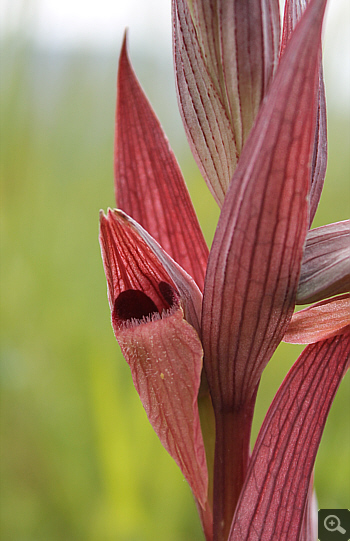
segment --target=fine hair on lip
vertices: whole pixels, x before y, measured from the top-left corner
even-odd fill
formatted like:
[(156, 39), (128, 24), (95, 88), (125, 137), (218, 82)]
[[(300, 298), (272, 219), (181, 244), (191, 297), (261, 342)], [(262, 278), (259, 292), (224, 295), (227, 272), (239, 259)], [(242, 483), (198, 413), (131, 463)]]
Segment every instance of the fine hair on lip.
[(113, 318), (116, 322), (120, 323), (132, 320), (141, 320), (149, 318), (154, 315), (159, 315), (165, 310), (167, 310), (178, 303), (176, 292), (170, 284), (162, 280), (158, 285), (159, 291), (159, 307), (143, 290), (128, 289), (120, 293), (117, 297), (114, 303)]

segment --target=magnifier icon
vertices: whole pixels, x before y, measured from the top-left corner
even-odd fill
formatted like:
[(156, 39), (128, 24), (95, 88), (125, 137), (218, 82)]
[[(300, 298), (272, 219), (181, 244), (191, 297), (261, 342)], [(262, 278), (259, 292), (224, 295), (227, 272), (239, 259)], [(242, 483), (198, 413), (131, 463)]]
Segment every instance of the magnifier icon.
[(324, 526), (328, 531), (332, 532), (337, 531), (341, 533), (341, 534), (345, 534), (346, 530), (342, 527), (341, 526), (340, 519), (335, 515), (329, 515), (325, 518), (324, 522)]

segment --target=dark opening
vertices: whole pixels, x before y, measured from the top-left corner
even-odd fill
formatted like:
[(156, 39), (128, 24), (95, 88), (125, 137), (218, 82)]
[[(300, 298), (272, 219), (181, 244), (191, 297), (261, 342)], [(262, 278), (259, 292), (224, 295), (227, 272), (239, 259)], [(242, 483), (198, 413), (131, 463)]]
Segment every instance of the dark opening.
[(115, 300), (113, 316), (118, 319), (124, 321), (134, 318), (139, 319), (149, 316), (154, 313), (158, 313), (157, 307), (151, 298), (149, 297), (143, 292), (139, 290), (134, 290), (130, 289), (120, 293), (116, 300)]
[(161, 294), (163, 298), (169, 306), (170, 308), (173, 304), (177, 303), (177, 295), (174, 289), (169, 283), (163, 281), (161, 282), (160, 282), (158, 286)]

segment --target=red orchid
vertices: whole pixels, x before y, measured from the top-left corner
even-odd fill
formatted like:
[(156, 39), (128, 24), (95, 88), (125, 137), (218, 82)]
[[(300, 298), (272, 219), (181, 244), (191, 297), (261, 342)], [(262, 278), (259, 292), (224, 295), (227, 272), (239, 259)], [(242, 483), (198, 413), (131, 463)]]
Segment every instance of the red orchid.
[[(173, 0), (174, 56), (179, 105), (190, 147), (204, 178), (222, 210), (209, 254), (180, 170), (159, 123), (131, 68), (124, 39), (119, 65), (115, 147), (115, 187), (118, 209), (101, 215), (100, 243), (107, 281), (113, 328), (152, 426), (161, 441), (181, 469), (195, 496), (206, 540), (314, 540), (312, 470), (327, 414), (350, 359), (349, 295), (326, 299), (349, 289), (349, 222), (342, 222), (309, 231), (322, 189), (326, 166), (326, 113), (321, 61), (321, 31), (326, 0), (290, 0), (286, 2), (281, 43), (279, 0)], [(250, 457), (249, 442), (255, 400), (262, 373), (280, 341), (310, 343), (286, 377), (271, 406)], [(321, 302), (292, 316), (296, 303)]]

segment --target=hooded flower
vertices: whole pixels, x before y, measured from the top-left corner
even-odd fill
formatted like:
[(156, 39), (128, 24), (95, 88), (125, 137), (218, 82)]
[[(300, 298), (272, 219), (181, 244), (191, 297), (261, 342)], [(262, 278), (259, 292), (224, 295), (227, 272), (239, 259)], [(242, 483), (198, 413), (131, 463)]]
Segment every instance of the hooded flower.
[[(119, 65), (115, 149), (115, 188), (117, 204), (122, 210), (102, 214), (100, 236), (113, 328), (152, 426), (181, 469), (194, 493), (206, 540), (273, 539), (273, 532), (280, 532), (278, 539), (312, 540), (312, 469), (327, 413), (349, 361), (349, 296), (324, 301), (292, 317), (296, 302), (314, 302), (347, 291), (349, 283), (348, 222), (309, 231), (323, 185), (327, 157), (325, 100), (321, 63), (321, 31), (326, 0), (287, 0), (281, 44), (278, 0), (208, 0), (172, 0), (175, 71), (179, 106), (190, 146), (205, 181), (222, 210), (209, 254), (180, 170), (159, 123), (131, 68), (124, 41)], [(259, 380), (266, 365), (281, 340), (311, 342), (285, 379), (272, 404), (250, 458), (250, 430)], [(300, 479), (298, 493), (293, 493), (293, 479)], [(320, 395), (326, 396), (324, 408)]]
[(197, 401), (202, 365), (202, 347), (195, 329), (184, 320), (183, 302), (174, 282), (150, 249), (121, 213), (109, 210), (107, 216), (101, 213), (101, 231), (100, 235), (102, 254), (107, 277), (108, 293), (114, 332), (123, 354), (131, 369), (133, 380), (149, 419), (161, 442), (178, 464), (200, 503), (204, 507), (207, 496), (207, 472), (204, 447), (200, 427)]

